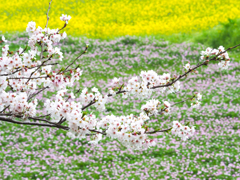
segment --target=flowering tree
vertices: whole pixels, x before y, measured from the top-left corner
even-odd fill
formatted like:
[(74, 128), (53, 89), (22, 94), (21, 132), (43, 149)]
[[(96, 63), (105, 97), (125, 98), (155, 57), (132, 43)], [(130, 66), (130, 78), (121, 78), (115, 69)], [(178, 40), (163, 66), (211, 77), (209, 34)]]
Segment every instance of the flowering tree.
[[(153, 134), (159, 132), (172, 132), (184, 140), (193, 135), (195, 131), (194, 127), (189, 127), (188, 124), (182, 125), (178, 121), (173, 121), (173, 126), (163, 130), (157, 129), (150, 131), (148, 125), (150, 117), (170, 113), (171, 107), (175, 105), (165, 101), (161, 102), (155, 99), (148, 100), (141, 108), (141, 112), (137, 117), (131, 114), (126, 116), (120, 116), (110, 115), (99, 119), (93, 114), (87, 114), (83, 111), (91, 106), (95, 106), (98, 111), (105, 112), (105, 105), (108, 101), (108, 97), (113, 96), (122, 96), (122, 98), (126, 98), (130, 96), (135, 96), (142, 99), (150, 99), (152, 92), (157, 90), (167, 94), (176, 92), (180, 90), (180, 79), (184, 78), (190, 73), (198, 73), (196, 70), (200, 67), (208, 64), (212, 61), (219, 61), (218, 66), (222, 69), (227, 69), (230, 61), (227, 51), (240, 45), (240, 44), (225, 50), (222, 45), (217, 49), (208, 48), (201, 52), (200, 62), (195, 66), (191, 66), (189, 62), (184, 66), (185, 70), (184, 74), (171, 76), (168, 72), (160, 76), (152, 70), (148, 71), (142, 71), (140, 75), (132, 78), (127, 83), (121, 83), (118, 78), (113, 78), (109, 93), (104, 95), (100, 93), (98, 89), (94, 87), (89, 91), (86, 87), (82, 90), (73, 91), (74, 83), (79, 83), (80, 78), (82, 71), (79, 66), (72, 67), (81, 56), (87, 52), (88, 44), (80, 55), (66, 66), (56, 71), (52, 71), (52, 66), (59, 64), (53, 61), (54, 58), (62, 62), (63, 54), (58, 47), (54, 47), (54, 43), (58, 42), (66, 37), (66, 33), (61, 31), (66, 27), (71, 17), (63, 14), (60, 19), (65, 22), (61, 29), (51, 29), (47, 28), (49, 19), (48, 14), (51, 3), (50, 1), (47, 16), (47, 22), (44, 29), (40, 27), (36, 28), (36, 22), (29, 22), (26, 30), (29, 36), (28, 44), (25, 48), (21, 48), (16, 52), (9, 51), (9, 45), (2, 46), (2, 57), (0, 57), (0, 120), (12, 123), (40, 126), (53, 127), (69, 131), (67, 135), (73, 138), (84, 138), (89, 135), (91, 139), (90, 143), (96, 143), (106, 136), (117, 139), (128, 148), (137, 149), (147, 148), (156, 145), (154, 141), (148, 138), (148, 134)], [(54, 100), (45, 100), (44, 105), (45, 109), (40, 106), (36, 96), (45, 91), (55, 91), (57, 95)], [(192, 100), (191, 106), (195, 107), (199, 106), (202, 95), (199, 93), (194, 93), (190, 99)], [(7, 43), (7, 40), (2, 35), (2, 43)], [(76, 97), (80, 97), (80, 102), (76, 102)], [(66, 121), (68, 126), (62, 125)], [(69, 99), (73, 100), (70, 103)]]

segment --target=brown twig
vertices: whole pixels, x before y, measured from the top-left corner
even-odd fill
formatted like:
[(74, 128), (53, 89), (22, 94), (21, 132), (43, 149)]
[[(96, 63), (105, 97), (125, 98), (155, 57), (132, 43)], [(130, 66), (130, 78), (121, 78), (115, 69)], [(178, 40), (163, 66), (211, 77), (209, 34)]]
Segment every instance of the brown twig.
[(23, 51), (19, 54), (19, 56), (24, 53), (27, 49), (28, 45), (27, 44)]
[(51, 4), (52, 0), (49, 2), (49, 5), (48, 10), (46, 14), (47, 18), (47, 22), (46, 23), (45, 28), (47, 28), (49, 19), (49, 15), (48, 17), (49, 13), (49, 11), (51, 7)]
[(60, 31), (64, 29), (67, 25), (66, 22), (63, 27), (57, 31), (57, 33), (58, 35)]
[(12, 77), (6, 79), (37, 79), (48, 78), (48, 76), (45, 76), (41, 77), (29, 77), (31, 78), (27, 77)]
[[(10, 118), (1, 117), (0, 115), (0, 121), (10, 122), (13, 123), (17, 124), (30, 125), (38, 126), (51, 127), (55, 127), (60, 129), (69, 130), (69, 127), (60, 125), (56, 123), (52, 123), (46, 120), (46, 122), (50, 123), (48, 124), (39, 123), (27, 122), (17, 121)], [(43, 119), (33, 118), (31, 119), (35, 120), (39, 120), (44, 121)]]
[(41, 88), (38, 92), (37, 92), (30, 95), (27, 100), (29, 102), (32, 98), (40, 93), (46, 89), (50, 87), (47, 87), (49, 86)]
[(147, 132), (145, 133), (147, 134), (153, 134), (159, 132), (166, 132), (172, 129), (173, 128), (169, 128), (167, 129), (162, 130), (158, 130)]
[[(32, 69), (40, 66), (44, 67), (45, 66), (52, 65), (56, 65), (59, 63), (52, 63), (48, 64), (44, 64), (42, 65), (43, 64), (33, 67), (25, 67), (28, 69)], [(10, 74), (1, 74), (0, 76), (7, 76), (12, 75), (24, 69), (25, 68), (20, 68)]]
[[(45, 28), (47, 28), (49, 19), (50, 18), (49, 15), (49, 11), (51, 7), (51, 4), (52, 0), (49, 2), (49, 5), (48, 10), (46, 14), (47, 18), (47, 22), (46, 23)], [(41, 60), (43, 56), (44, 42), (41, 42), (41, 49), (40, 60)], [(46, 35), (45, 33), (44, 38)]]
[(6, 109), (10, 107), (10, 105), (6, 106), (0, 113), (0, 114), (6, 110)]
[(76, 58), (71, 62), (73, 63), (71, 63), (61, 72), (61, 70), (56, 74), (59, 74), (60, 72), (63, 73), (66, 72), (69, 67), (73, 64), (74, 64), (74, 62), (80, 58), (83, 54), (85, 54), (88, 48), (86, 47), (84, 51)]

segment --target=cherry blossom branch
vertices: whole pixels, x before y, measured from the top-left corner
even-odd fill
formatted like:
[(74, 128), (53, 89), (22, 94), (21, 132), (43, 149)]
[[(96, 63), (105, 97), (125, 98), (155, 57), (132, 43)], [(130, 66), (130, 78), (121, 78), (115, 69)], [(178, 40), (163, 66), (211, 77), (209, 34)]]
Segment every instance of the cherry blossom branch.
[(32, 67), (28, 67), (20, 68), (13, 72), (9, 74), (1, 74), (0, 76), (8, 76), (13, 75), (18, 72), (23, 70), (24, 68), (31, 69), (36, 68), (40, 66), (45, 67), (43, 66), (56, 65), (59, 63), (48, 63), (50, 64), (45, 64), (41, 65), (43, 64), (36, 66)]
[(167, 132), (173, 128), (167, 128), (169, 129), (160, 130), (156, 130), (148, 132), (145, 132), (145, 134), (154, 134), (158, 132)]
[(10, 107), (10, 105), (6, 106), (0, 113), (0, 114), (4, 112), (4, 111)]
[(49, 86), (41, 88), (38, 92), (37, 92), (30, 95), (27, 100), (28, 102), (34, 97), (46, 89), (50, 87), (47, 87)]
[[(74, 64), (75, 61), (76, 62), (81, 56), (87, 52), (88, 47), (86, 46), (85, 50), (76, 58), (72, 61), (72, 63), (69, 64), (62, 72), (62, 73), (66, 72), (69, 67), (73, 64)], [(59, 74), (61, 71), (61, 70), (57, 73)]]
[(210, 59), (203, 62), (204, 63), (199, 64), (193, 68), (189, 69), (187, 72), (182, 75), (181, 75), (176, 79), (174, 80), (170, 83), (165, 85), (155, 86), (150, 89), (154, 89), (162, 87), (166, 87), (170, 86), (176, 82), (181, 79), (188, 74), (194, 70), (195, 70), (200, 67), (204, 65), (208, 65), (209, 60), (210, 61), (217, 60), (217, 57), (222, 54), (223, 54), (228, 51), (237, 47), (240, 46), (240, 44), (237, 45), (232, 47), (231, 47), (224, 51), (217, 54), (217, 55)]
[(35, 118), (30, 118), (34, 120), (45, 121), (49, 123), (49, 124), (38, 123), (28, 122), (23, 122), (14, 120), (10, 118), (1, 117), (0, 115), (0, 120), (2, 121), (18, 124), (29, 125), (38, 126), (51, 127), (55, 127), (60, 129), (69, 130), (69, 127), (60, 125), (55, 123), (52, 123), (46, 120)]
[[(41, 65), (37, 67), (35, 71), (34, 71), (30, 74), (29, 78), (25, 84), (27, 84), (30, 80), (33, 74), (39, 70), (47, 61), (51, 60), (51, 59), (53, 55), (51, 55), (47, 60), (43, 61)], [(42, 58), (43, 57), (39, 58), (42, 59)], [(43, 46), (42, 47), (43, 49)]]
[(19, 54), (19, 56), (24, 53), (27, 49), (28, 45), (27, 44), (23, 51)]
[(31, 78), (27, 77), (12, 77), (6, 79), (36, 79), (49, 78), (49, 76), (41, 76), (43, 77), (39, 76), (41, 77), (29, 77)]
[[(130, 127), (120, 127), (123, 120), (121, 117), (113, 117), (114, 119), (106, 117), (106, 120), (98, 122), (95, 115), (85, 116), (84, 118), (85, 112), (81, 112), (79, 108), (83, 104), (74, 102), (70, 103), (66, 103), (63, 98), (68, 90), (67, 87), (72, 86), (74, 81), (78, 80), (82, 72), (77, 66), (74, 72), (67, 69), (71, 66), (85, 53), (87, 52), (88, 44), (85, 49), (85, 50), (65, 68), (60, 69), (56, 76), (55, 72), (49, 74), (48, 72), (51, 71), (51, 67), (45, 68), (44, 70), (48, 76), (44, 77), (41, 77), (42, 72), (38, 77), (31, 77), (37, 74), (36, 72), (49, 60), (54, 56), (52, 55), (47, 60), (43, 59), (43, 53), (47, 51), (51, 54), (58, 54), (61, 61), (62, 57), (62, 52), (57, 48), (53, 49), (53, 43), (65, 38), (67, 35), (64, 33), (60, 35), (59, 32), (66, 27), (71, 17), (63, 14), (60, 19), (65, 22), (64, 26), (56, 32), (46, 30), (49, 19), (48, 15), (52, 0), (49, 3), (49, 7), (47, 13), (47, 22), (44, 30), (40, 29), (40, 37), (32, 41), (35, 38), (30, 38), (29, 43), (30, 48), (35, 52), (37, 43), (41, 46), (41, 50), (40, 59), (37, 63), (29, 61), (25, 63), (25, 58), (29, 58), (29, 56), (21, 58), (16, 58), (16, 62), (23, 60), (24, 63), (13, 65), (10, 63), (12, 68), (9, 69), (7, 63), (4, 64), (4, 68), (9, 72), (14, 70), (18, 71), (23, 70), (23, 74), (27, 73), (31, 75), (27, 78), (23, 77), (16, 77), (2, 78), (4, 83), (1, 88), (4, 89), (7, 85), (12, 88), (12, 91), (17, 91), (17, 93), (7, 94), (10, 92), (3, 92), (2, 101), (7, 105), (11, 104), (8, 110), (13, 112), (4, 114), (7, 108), (0, 113), (0, 120), (20, 124), (54, 127), (66, 130), (70, 130), (70, 136), (75, 137), (76, 133), (79, 133), (79, 136), (83, 136), (87, 133), (92, 133), (97, 136), (92, 138), (93, 139), (99, 141), (103, 135), (108, 135), (114, 138), (119, 138), (119, 140), (125, 143), (119, 136), (121, 130), (121, 137), (127, 134), (129, 142), (133, 142), (133, 146), (139, 143), (138, 138), (146, 141), (145, 143), (152, 142), (144, 137), (148, 134), (153, 134), (157, 132), (167, 132), (173, 128), (163, 130), (159, 129), (147, 132), (147, 127), (144, 128), (142, 124), (148, 120), (151, 115), (163, 114), (164, 111), (169, 113), (170, 103), (164, 100), (164, 106), (161, 107), (159, 101), (154, 99), (147, 102), (148, 103), (140, 108), (145, 111), (138, 117), (130, 115), (125, 125)], [(149, 90), (164, 87), (170, 87), (170, 92), (173, 91), (170, 86), (187, 75), (189, 73), (203, 65), (208, 65), (209, 61), (216, 60), (226, 60), (219, 63), (222, 69), (227, 68), (230, 59), (227, 53), (223, 54), (229, 50), (238, 47), (240, 44), (225, 50), (222, 46), (217, 50), (213, 50), (209, 48), (201, 53), (201, 59), (205, 61), (201, 64), (199, 63), (194, 68), (190, 68), (190, 64), (187, 64), (185, 68), (187, 69), (185, 73), (179, 76), (174, 75), (171, 79), (169, 74), (162, 79), (168, 83), (159, 83), (165, 85), (153, 86), (155, 84), (150, 82), (150, 81), (142, 86), (139, 85), (138, 78), (132, 80), (138, 83), (134, 88), (128, 87), (124, 90), (122, 90), (123, 85), (119, 88), (115, 86), (110, 90), (110, 94), (105, 95), (109, 97), (118, 94), (127, 92), (126, 96), (131, 93), (131, 89), (138, 91), (139, 86), (143, 90), (150, 94)], [(26, 85), (31, 79), (47, 78), (47, 77), (51, 78), (53, 82), (45, 82), (52, 85), (58, 89), (58, 99), (54, 103), (48, 100), (45, 104), (47, 112), (52, 114), (39, 117), (30, 117), (32, 116), (36, 116), (36, 108), (38, 104), (36, 100), (30, 103), (25, 102), (32, 99), (33, 97), (47, 89), (49, 87), (45, 87), (30, 95), (24, 90), (29, 86), (22, 86), (21, 89), (15, 81), (11, 87), (8, 79), (27, 79)], [(97, 107), (98, 111), (103, 111), (105, 108), (106, 99), (99, 93), (97, 88), (93, 88), (91, 94), (87, 95), (87, 91), (83, 90), (83, 96), (81, 96), (81, 100), (92, 100), (85, 106), (81, 109), (83, 110), (94, 104), (99, 100)], [(30, 22), (27, 28), (30, 37), (35, 37), (39, 35), (35, 22)], [(8, 46), (3, 48), (3, 54), (9, 56), (14, 52), (10, 52)], [(41, 85), (42, 81), (37, 81), (32, 84), (32, 89), (35, 90), (37, 86)], [(32, 73), (26, 71), (30, 68), (24, 66), (24, 64), (35, 66)], [(46, 117), (54, 119), (59, 118), (59, 122), (52, 122), (42, 117)], [(74, 77), (72, 76), (66, 78), (62, 76), (68, 74), (67, 70), (70, 71), (71, 75), (75, 73)], [(65, 122), (68, 118), (70, 127), (60, 125)], [(175, 121), (173, 127), (181, 127), (179, 123)], [(29, 120), (46, 122), (44, 123), (32, 123)], [(73, 113), (73, 118), (67, 117), (68, 113)], [(22, 122), (10, 118), (20, 118), (24, 121)], [(30, 58), (39, 54), (29, 53)], [(135, 124), (130, 121), (131, 118), (138, 122)], [(134, 85), (133, 81), (129, 80), (129, 84)], [(47, 45), (48, 49), (45, 51), (43, 47)], [(173, 104), (172, 106), (186, 101), (187, 100)], [(198, 104), (198, 100), (197, 102), (192, 103), (194, 106)], [(201, 95), (198, 95), (197, 99), (201, 99)], [(148, 96), (142, 91), (144, 97)], [(104, 128), (105, 130), (99, 130), (99, 128)], [(141, 141), (139, 145), (140, 147), (143, 143)], [(97, 97), (93, 97), (93, 92)], [(145, 72), (142, 75), (146, 77)], [(187, 124), (184, 128), (187, 130)], [(45, 37), (44, 41), (40, 40)], [(21, 76), (22, 72), (17, 75)], [(208, 58), (214, 56), (215, 54), (216, 56), (212, 58)], [(155, 73), (152, 78), (154, 80)], [(12, 105), (16, 103), (16, 107)], [(80, 127), (84, 124), (84, 128)], [(77, 127), (79, 131), (75, 131)], [(141, 136), (142, 132), (145, 136)], [(69, 96), (66, 101), (71, 97)], [(161, 108), (160, 112), (157, 111)]]
[(58, 35), (60, 31), (64, 29), (67, 25), (66, 22), (63, 27), (57, 31), (57, 33)]
[[(189, 69), (188, 71), (181, 75), (176, 79), (175, 80), (173, 79), (171, 83), (168, 83), (164, 85), (154, 86), (149, 89), (154, 89), (164, 87), (168, 87), (172, 85), (177, 82), (177, 81), (181, 79), (191, 72), (193, 72), (193, 70), (195, 70), (200, 67), (204, 65), (207, 65), (209, 61), (217, 60), (217, 57), (222, 54), (223, 54), (228, 51), (237, 47), (240, 46), (240, 44), (237, 45), (232, 47), (231, 47), (224, 51), (219, 53), (215, 56), (209, 60), (204, 61), (202, 64), (197, 63), (199, 64), (193, 68)], [(82, 107), (82, 110), (86, 109), (86, 108), (91, 106), (92, 105), (96, 103), (96, 100), (95, 102), (91, 101), (86, 106)], [(117, 94), (121, 94), (126, 92), (128, 92), (124, 90), (120, 90), (122, 89), (122, 85), (116, 93)], [(113, 96), (112, 94), (109, 94), (107, 95), (108, 97)]]

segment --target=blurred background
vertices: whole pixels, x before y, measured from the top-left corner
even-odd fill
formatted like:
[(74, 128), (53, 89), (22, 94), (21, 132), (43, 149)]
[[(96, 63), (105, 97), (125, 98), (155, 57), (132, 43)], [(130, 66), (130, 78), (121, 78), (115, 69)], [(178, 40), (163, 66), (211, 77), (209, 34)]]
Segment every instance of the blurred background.
[[(49, 26), (51, 28), (60, 28), (64, 25), (60, 18), (61, 14), (67, 14), (72, 17), (66, 30), (67, 34), (76, 37), (84, 36), (89, 38), (110, 39), (117, 37), (128, 35), (145, 36), (153, 36), (156, 38), (162, 38), (174, 42), (193, 41), (205, 44), (212, 47), (216, 47), (223, 44), (227, 47), (235, 44), (240, 38), (240, 19), (240, 0), (174, 0), (170, 1), (166, 0), (82, 0), (65, 0), (59, 1), (53, 0), (51, 7)], [(29, 21), (35, 21), (37, 25), (43, 27), (46, 23), (46, 13), (48, 8), (49, 0), (36, 1), (22, 0), (12, 0), (10, 1), (2, 1), (0, 5), (0, 30), (3, 34), (7, 33), (24, 32)]]

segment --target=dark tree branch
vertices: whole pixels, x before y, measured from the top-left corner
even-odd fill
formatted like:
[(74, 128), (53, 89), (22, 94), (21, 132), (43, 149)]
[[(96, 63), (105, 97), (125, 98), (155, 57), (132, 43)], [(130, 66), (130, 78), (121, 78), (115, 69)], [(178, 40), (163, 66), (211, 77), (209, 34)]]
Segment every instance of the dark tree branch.
[(6, 106), (0, 113), (0, 114), (3, 113), (6, 109), (10, 107), (10, 105)]
[(63, 27), (57, 31), (57, 33), (58, 35), (60, 31), (64, 29), (67, 25), (66, 22)]
[[(18, 124), (29, 125), (38, 126), (51, 127), (55, 127), (60, 129), (69, 130), (69, 127), (60, 125), (55, 123), (49, 123), (50, 122), (46, 120), (47, 123), (48, 122), (49, 124), (38, 123), (28, 122), (23, 122), (14, 120), (10, 118), (1, 117), (0, 115), (0, 120), (2, 121)], [(45, 121), (45, 120), (36, 118), (30, 118), (34, 120)]]

